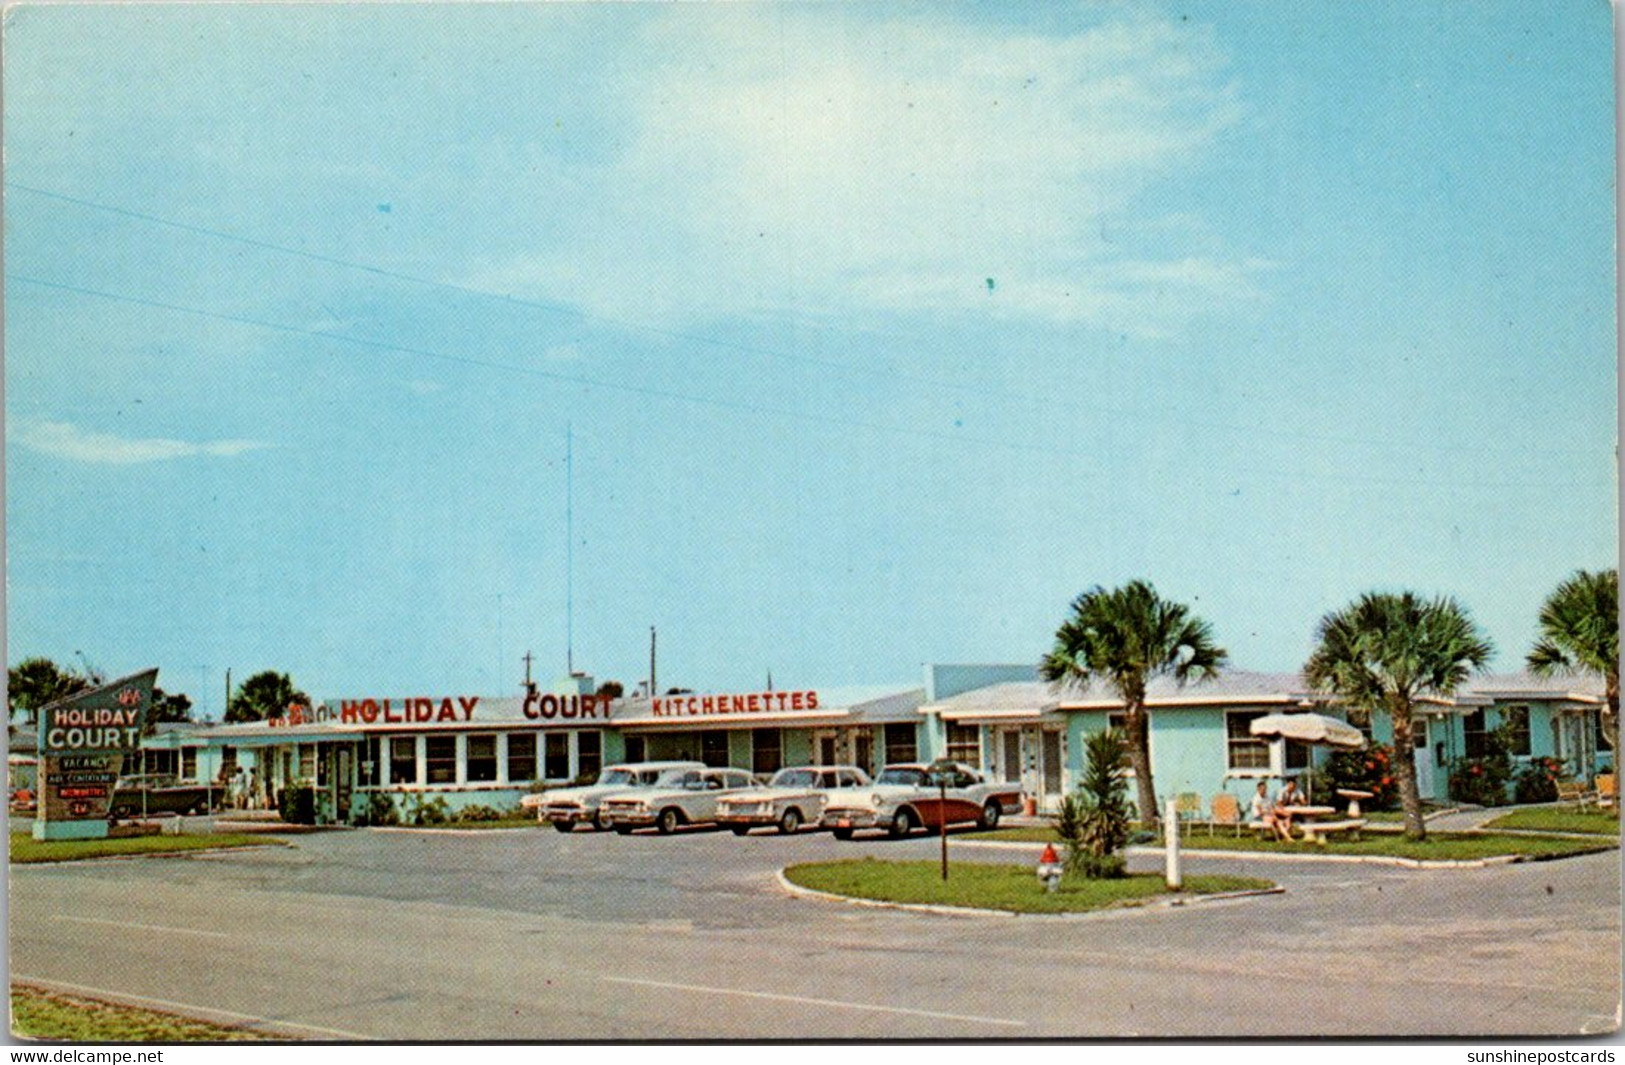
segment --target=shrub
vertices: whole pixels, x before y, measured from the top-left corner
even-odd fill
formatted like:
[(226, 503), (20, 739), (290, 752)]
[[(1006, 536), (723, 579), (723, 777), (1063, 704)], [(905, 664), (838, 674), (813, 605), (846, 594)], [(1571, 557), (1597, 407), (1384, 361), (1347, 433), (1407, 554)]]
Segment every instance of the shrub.
[(1090, 734), (1086, 743), (1086, 766), (1076, 792), (1064, 797), (1053, 821), (1066, 850), (1066, 872), (1090, 878), (1121, 876), (1122, 860), (1106, 861), (1128, 841), (1131, 825), (1122, 761), (1127, 751), (1122, 733), (1109, 729)]
[(479, 804), (472, 804), (460, 810), (456, 815), (455, 820), (466, 823), (473, 822), (487, 822), (503, 820), (506, 815), (501, 811), (491, 806)]
[(367, 804), (360, 814), (357, 823), (364, 826), (395, 825), (399, 823), (399, 813), (393, 801), (385, 793), (373, 792), (369, 794)]
[(1393, 752), (1391, 746), (1373, 744), (1362, 750), (1336, 750), (1327, 760), (1323, 771), (1314, 778), (1312, 782), (1320, 798), (1330, 799), (1339, 788), (1371, 792), (1374, 798), (1361, 802), (1365, 810), (1387, 810), (1395, 808), (1398, 798), (1397, 784), (1393, 774)]
[(314, 788), (307, 784), (295, 784), (280, 790), (277, 795), (277, 807), (282, 821), (292, 824), (314, 825), (316, 818)]
[(445, 824), (449, 818), (447, 803), (444, 798), (438, 796), (426, 801), (420, 793), (415, 799), (411, 823), (417, 826), (429, 826)]
[(1126, 877), (1126, 860), (1122, 855), (1114, 854), (1102, 856), (1083, 854), (1074, 862), (1069, 859), (1068, 870), (1079, 874), (1089, 879), (1114, 879)]
[(1517, 803), (1540, 803), (1555, 802), (1557, 798), (1556, 782), (1563, 777), (1564, 763), (1558, 759), (1547, 757), (1534, 758), (1517, 773), (1514, 784), (1514, 798)]
[(1484, 734), (1484, 753), (1481, 757), (1457, 760), (1449, 776), (1450, 795), (1456, 800), (1486, 806), (1498, 806), (1507, 803), (1507, 789), (1513, 774), (1513, 764), (1510, 752), (1510, 732), (1508, 724)]

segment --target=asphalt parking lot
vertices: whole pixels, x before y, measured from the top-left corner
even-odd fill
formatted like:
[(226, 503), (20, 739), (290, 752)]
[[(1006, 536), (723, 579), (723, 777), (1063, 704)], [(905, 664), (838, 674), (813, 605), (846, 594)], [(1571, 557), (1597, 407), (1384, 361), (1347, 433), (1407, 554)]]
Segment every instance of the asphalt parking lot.
[[(12, 976), (320, 1038), (447, 1041), (455, 1039), (988, 1038), (1159, 1036), (1582, 1034), (1615, 1029), (1620, 998), (1620, 870), (1618, 853), (1483, 869), (1421, 870), (1354, 864), (1187, 859), (1187, 869), (1264, 875), (1287, 886), (1286, 894), (1182, 907), (1114, 912), (1082, 919), (938, 916), (792, 898), (777, 889), (774, 872), (789, 862), (830, 857), (936, 855), (935, 839), (839, 843), (822, 834), (736, 838), (724, 832), (624, 836), (528, 830), (447, 833), (361, 830), (299, 835), (291, 846), (176, 858), (11, 867), (8, 887)], [(1284, 978), (1303, 990), (1288, 1008), (1260, 1009), (1260, 988)], [(1032, 860), (1025, 852), (956, 846), (956, 860)]]

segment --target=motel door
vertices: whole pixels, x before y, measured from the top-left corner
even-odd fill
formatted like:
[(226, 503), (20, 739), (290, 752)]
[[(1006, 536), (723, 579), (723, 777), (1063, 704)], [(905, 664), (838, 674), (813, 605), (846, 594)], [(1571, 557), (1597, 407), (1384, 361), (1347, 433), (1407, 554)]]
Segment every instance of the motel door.
[(1434, 751), (1429, 741), (1429, 724), (1426, 718), (1418, 716), (1413, 721), (1413, 743), (1418, 793), (1420, 797), (1427, 799), (1435, 798), (1436, 770)]
[(1018, 729), (998, 730), (995, 748), (998, 760), (997, 779), (1008, 783), (1021, 783), (1023, 775), (1023, 765), (1021, 745), (1021, 735)]
[(1040, 732), (1041, 741), (1040, 760), (1040, 792), (1038, 797), (1041, 804), (1053, 801), (1059, 801), (1063, 792), (1063, 733), (1057, 729), (1045, 729)]
[(349, 821), (354, 759), (353, 745), (346, 743), (330, 745), (329, 779), (331, 783), (333, 806), (333, 817), (336, 822), (343, 823)]
[(841, 764), (839, 734), (832, 730), (820, 730), (813, 733), (815, 764), (823, 766)]

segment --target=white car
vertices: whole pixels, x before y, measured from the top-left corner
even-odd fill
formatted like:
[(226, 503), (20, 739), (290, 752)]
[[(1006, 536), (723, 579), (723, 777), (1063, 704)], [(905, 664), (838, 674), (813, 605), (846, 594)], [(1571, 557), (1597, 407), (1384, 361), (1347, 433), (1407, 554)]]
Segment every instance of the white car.
[(726, 796), (742, 792), (761, 790), (762, 786), (751, 773), (739, 768), (703, 768), (684, 771), (669, 783), (663, 780), (660, 786), (607, 798), (602, 805), (602, 819), (621, 834), (628, 834), (636, 828), (654, 825), (661, 834), (670, 834), (680, 826), (716, 823), (718, 801)]
[(602, 805), (606, 798), (640, 790), (671, 786), (682, 779), (685, 773), (704, 768), (703, 763), (690, 761), (661, 761), (612, 765), (602, 770), (597, 781), (592, 785), (551, 790), (525, 796), (521, 801), (522, 808), (538, 810), (538, 821), (552, 823), (559, 832), (570, 832), (577, 824), (588, 823), (600, 831), (609, 827), (603, 818)]
[(904, 837), (920, 826), (938, 832), (953, 824), (974, 823), (987, 830), (996, 827), (1003, 813), (1020, 810), (1022, 797), (1019, 783), (990, 782), (980, 772), (959, 763), (887, 765), (872, 786), (846, 789), (829, 794), (820, 823), (838, 839), (850, 839), (856, 830), (885, 829), (893, 839)]
[(828, 794), (838, 789), (868, 786), (871, 780), (863, 770), (852, 766), (804, 766), (781, 769), (771, 779), (766, 789), (729, 796), (718, 801), (717, 822), (729, 826), (736, 835), (744, 835), (754, 827), (776, 826), (781, 834), (792, 834), (805, 825), (818, 825)]

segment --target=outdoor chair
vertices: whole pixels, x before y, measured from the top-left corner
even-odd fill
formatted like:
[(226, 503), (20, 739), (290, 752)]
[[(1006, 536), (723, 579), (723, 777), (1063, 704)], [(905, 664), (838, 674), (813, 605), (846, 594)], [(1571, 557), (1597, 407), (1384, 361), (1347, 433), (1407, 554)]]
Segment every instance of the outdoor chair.
[(1617, 777), (1614, 773), (1599, 774), (1596, 779), (1596, 802), (1601, 807), (1616, 807), (1618, 802)]
[(1228, 793), (1220, 793), (1211, 800), (1210, 809), (1211, 815), (1208, 824), (1210, 836), (1218, 826), (1233, 826), (1235, 836), (1240, 837), (1243, 820), (1241, 806), (1236, 797)]
[(1571, 803), (1580, 808), (1593, 804), (1596, 800), (1595, 794), (1589, 790), (1585, 782), (1578, 780), (1561, 780), (1556, 782), (1557, 799), (1558, 803)]
[(1202, 807), (1202, 801), (1200, 795), (1196, 793), (1181, 793), (1176, 796), (1176, 811), (1180, 825), (1189, 835), (1189, 830), (1195, 823), (1201, 819)]

